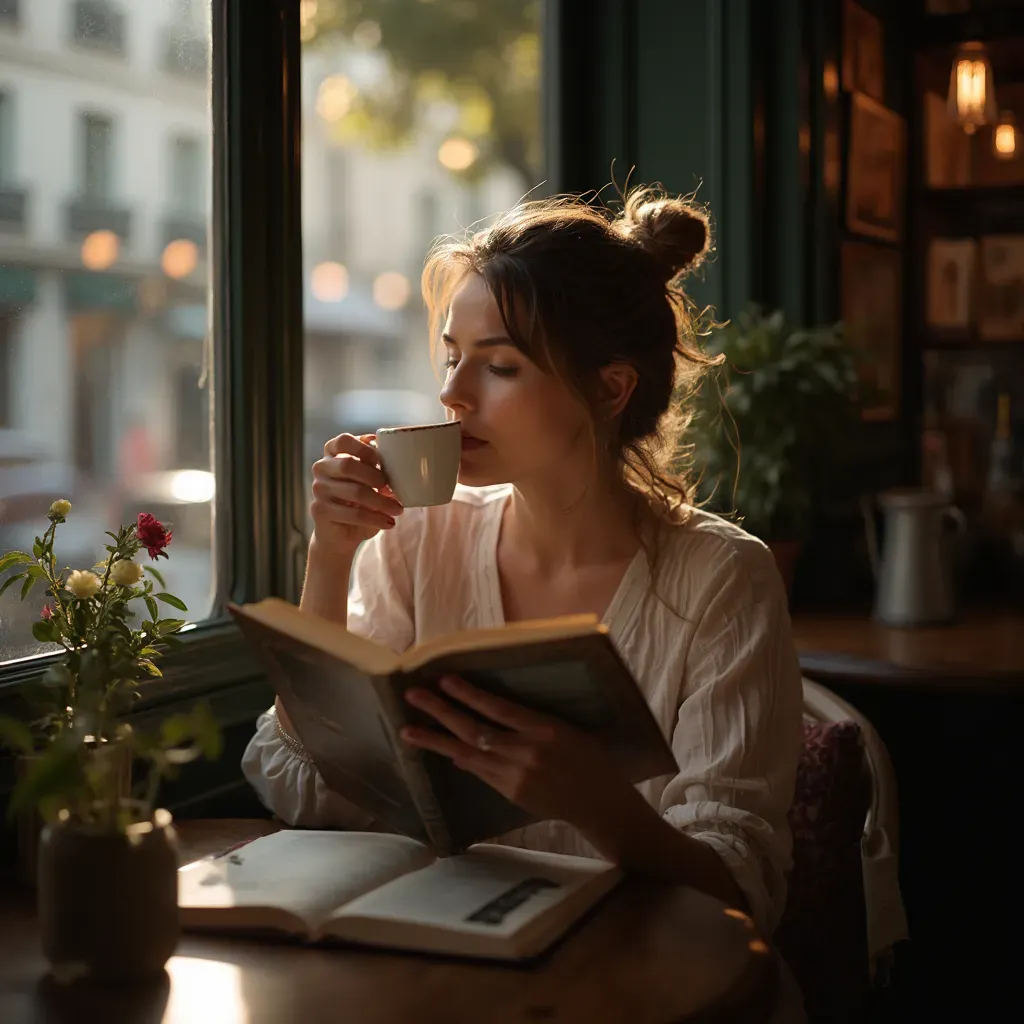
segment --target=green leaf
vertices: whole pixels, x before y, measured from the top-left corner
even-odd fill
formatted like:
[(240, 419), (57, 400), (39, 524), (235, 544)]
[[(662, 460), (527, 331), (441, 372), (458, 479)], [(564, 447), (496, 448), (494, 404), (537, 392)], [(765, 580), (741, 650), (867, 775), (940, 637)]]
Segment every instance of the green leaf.
[(74, 681), (74, 676), (66, 664), (59, 662), (50, 666), (44, 673), (41, 679), (42, 685), (47, 688), (62, 687), (69, 687)]
[(0, 596), (16, 581), (23, 578), (24, 574), (22, 571), (18, 573), (15, 573), (8, 577), (0, 587)]
[(162, 574), (152, 566), (146, 565), (144, 567), (144, 571), (151, 574), (157, 581), (160, 585), (166, 589), (166, 583)]
[(28, 553), (16, 550), (12, 550), (4, 554), (0, 559), (0, 573), (15, 565), (21, 564), (32, 563), (34, 559)]
[(8, 814), (11, 819), (20, 811), (37, 806), (46, 800), (63, 800), (70, 802), (82, 789), (85, 781), (81, 767), (78, 748), (70, 743), (55, 742), (40, 756), (31, 760), (24, 778), (14, 791), (8, 807)]
[(38, 559), (42, 557), (44, 552), (44, 546), (40, 537), (36, 537), (33, 544), (33, 553), (34, 559)]
[(159, 617), (159, 609), (155, 600), (150, 596), (146, 594), (145, 601), (146, 607), (153, 622), (155, 623)]
[(20, 594), (20, 599), (24, 601), (36, 582), (36, 578), (30, 574), (26, 574), (24, 580)]
[(156, 599), (164, 602), (181, 611), (186, 612), (188, 611), (187, 605), (180, 599), (173, 595), (165, 592), (159, 592), (155, 594)]
[(165, 635), (179, 630), (187, 624), (187, 620), (169, 618), (159, 620), (156, 624), (162, 635)]
[(38, 620), (32, 624), (32, 634), (35, 639), (42, 643), (59, 643), (60, 635), (59, 631), (55, 624), (51, 621), (45, 620)]
[(44, 569), (39, 564), (32, 564), (25, 570), (26, 574), (31, 576), (36, 579), (44, 582), (48, 582), (48, 578)]
[(185, 646), (183, 641), (178, 637), (174, 635), (168, 635), (160, 637), (160, 642), (171, 649), (180, 649)]
[(162, 677), (163, 673), (161, 671), (153, 662), (146, 659), (141, 659), (137, 662), (137, 666), (142, 669), (149, 675), (155, 677)]
[(25, 723), (6, 716), (0, 716), (0, 745), (26, 754), (33, 750), (34, 744), (31, 731)]

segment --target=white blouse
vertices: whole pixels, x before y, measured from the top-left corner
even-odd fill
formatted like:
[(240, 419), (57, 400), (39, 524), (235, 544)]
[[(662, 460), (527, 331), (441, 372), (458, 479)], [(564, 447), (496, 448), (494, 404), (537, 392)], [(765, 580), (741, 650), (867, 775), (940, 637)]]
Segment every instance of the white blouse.
[[(786, 595), (771, 554), (763, 543), (717, 516), (696, 509), (686, 525), (666, 528), (658, 560), (656, 595), (645, 553), (640, 550), (625, 574), (604, 618), (614, 643), (636, 679), (674, 751), (679, 772), (640, 784), (638, 789), (669, 823), (716, 850), (734, 875), (763, 934), (771, 935), (784, 908), (792, 842), (787, 823), (801, 742), (802, 697), (800, 672), (792, 640)], [(394, 530), (382, 532), (362, 547), (356, 561), (348, 612), (348, 628), (400, 652), (416, 642), (462, 629), (499, 626), (504, 623), (496, 554), (501, 518), (511, 487), (503, 486), (475, 489), (459, 487), (451, 504), (405, 511)], [(373, 828), (368, 816), (328, 789), (299, 743), (282, 732), (272, 708), (261, 717), (243, 758), (243, 770), (266, 806), (290, 824), (313, 827)], [(497, 840), (508, 845), (597, 856), (590, 844), (565, 822), (549, 821), (528, 826)]]

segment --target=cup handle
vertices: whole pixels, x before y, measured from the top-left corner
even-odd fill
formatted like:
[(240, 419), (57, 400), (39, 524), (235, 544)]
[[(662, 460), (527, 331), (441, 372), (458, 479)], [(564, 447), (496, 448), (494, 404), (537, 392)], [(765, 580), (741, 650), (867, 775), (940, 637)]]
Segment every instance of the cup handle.
[(967, 519), (963, 512), (958, 507), (950, 505), (943, 510), (943, 515), (954, 523), (957, 532), (963, 534), (967, 532)]

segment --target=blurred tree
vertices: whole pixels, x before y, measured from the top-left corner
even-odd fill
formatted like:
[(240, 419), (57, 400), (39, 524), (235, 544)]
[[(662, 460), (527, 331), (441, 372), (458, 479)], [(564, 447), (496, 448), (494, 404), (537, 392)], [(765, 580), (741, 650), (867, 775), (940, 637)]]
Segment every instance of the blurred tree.
[(406, 142), (430, 109), (450, 112), (438, 158), (451, 172), (475, 181), (496, 165), (506, 165), (518, 174), (526, 191), (538, 184), (541, 171), (539, 0), (301, 0), (303, 44), (311, 48), (340, 37), (365, 50), (376, 50), (387, 60), (391, 74), (375, 91), (360, 91), (341, 79), (336, 84), (333, 122), (340, 138), (358, 140), (374, 148), (396, 147)]

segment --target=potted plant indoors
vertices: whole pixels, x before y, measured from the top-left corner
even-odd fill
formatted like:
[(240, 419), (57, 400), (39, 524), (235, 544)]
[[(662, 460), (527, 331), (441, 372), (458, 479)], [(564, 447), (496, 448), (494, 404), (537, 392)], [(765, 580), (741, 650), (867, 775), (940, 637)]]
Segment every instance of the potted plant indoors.
[[(20, 757), (21, 771), (7, 811), (34, 830), (42, 823), (37, 862), (38, 903), (44, 950), (59, 980), (83, 977), (102, 982), (135, 980), (159, 974), (178, 941), (176, 861), (171, 814), (156, 807), (159, 782), (196, 756), (218, 756), (221, 736), (206, 706), (165, 719), (155, 735), (137, 732), (124, 716), (138, 696), (141, 680), (162, 675), (155, 663), (186, 623), (181, 617), (160, 617), (162, 606), (188, 611), (181, 600), (167, 592), (159, 570), (136, 560), (144, 549), (153, 561), (166, 556), (172, 533), (151, 515), (140, 514), (136, 522), (107, 535), (106, 557), (88, 570), (61, 568), (54, 547), (57, 530), (71, 512), (71, 503), (60, 499), (49, 508), (47, 530), (35, 540), (32, 552), (10, 551), (0, 557), (0, 572), (8, 572), (0, 593), (19, 582), (22, 601), (29, 597), (37, 583), (44, 584), (48, 598), (31, 630), (37, 641), (59, 645), (62, 654), (22, 693), (36, 716), (32, 721), (0, 717), (0, 740)], [(142, 768), (136, 787), (131, 786), (132, 765)]]
[(802, 330), (789, 330), (780, 311), (766, 312), (755, 306), (709, 334), (704, 350), (710, 355), (722, 355), (724, 360), (705, 377), (696, 397), (696, 411), (689, 429), (692, 465), (699, 476), (698, 499), (715, 512), (736, 516), (747, 530), (765, 541), (774, 553), (787, 588), (791, 586), (797, 561), (816, 500), (816, 473), (820, 457), (856, 423), (860, 387), (855, 358), (838, 324)]

